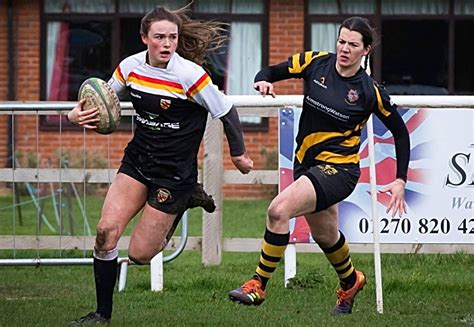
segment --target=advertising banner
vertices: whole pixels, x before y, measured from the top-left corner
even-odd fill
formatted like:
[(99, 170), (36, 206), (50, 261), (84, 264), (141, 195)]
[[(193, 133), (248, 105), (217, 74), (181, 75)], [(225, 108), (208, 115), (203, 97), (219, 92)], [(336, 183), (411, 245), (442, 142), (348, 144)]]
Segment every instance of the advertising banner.
[[(410, 133), (411, 152), (406, 191), (407, 213), (400, 217), (388, 215), (385, 210), (391, 196), (378, 191), (377, 200), (381, 243), (474, 243), (474, 110), (460, 109), (400, 109), (400, 113)], [(339, 214), (340, 228), (350, 243), (373, 243), (371, 199), (367, 134), (365, 128), (361, 137), (360, 156), (361, 175), (355, 191), (344, 201), (339, 204)], [(293, 159), (297, 129), (301, 108), (281, 108), (279, 114), (279, 166), (280, 188), (283, 189), (293, 181)], [(391, 132), (374, 116), (374, 132), (377, 191), (395, 179), (396, 163), (394, 141)], [(309, 229), (303, 217), (291, 219), (290, 228), (291, 235), (290, 242), (297, 243), (313, 242)]]

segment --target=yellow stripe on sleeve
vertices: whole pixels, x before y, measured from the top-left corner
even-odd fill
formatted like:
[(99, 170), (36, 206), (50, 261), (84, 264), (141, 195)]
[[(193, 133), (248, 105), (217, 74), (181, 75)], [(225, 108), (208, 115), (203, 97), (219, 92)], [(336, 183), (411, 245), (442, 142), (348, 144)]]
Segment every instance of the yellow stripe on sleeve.
[(308, 51), (304, 52), (304, 62), (302, 66), (300, 63), (300, 59), (302, 54), (299, 53), (292, 56), (292, 67), (289, 67), (289, 72), (293, 74), (297, 74), (302, 72), (314, 59), (329, 54), (326, 52), (320, 52), (316, 55), (315, 56), (313, 51)]
[(387, 110), (384, 108), (381, 96), (379, 91), (376, 85), (374, 85), (375, 93), (376, 91), (377, 102), (378, 108), (381, 113), (385, 116), (388, 117), (391, 113)]
[(211, 82), (211, 81), (210, 77), (206, 75), (206, 77), (197, 85), (189, 92), (188, 91), (188, 96), (193, 97), (198, 93), (207, 85)]
[(115, 77), (123, 84), (125, 84), (125, 81), (122, 75), (120, 70), (117, 68), (114, 72)]

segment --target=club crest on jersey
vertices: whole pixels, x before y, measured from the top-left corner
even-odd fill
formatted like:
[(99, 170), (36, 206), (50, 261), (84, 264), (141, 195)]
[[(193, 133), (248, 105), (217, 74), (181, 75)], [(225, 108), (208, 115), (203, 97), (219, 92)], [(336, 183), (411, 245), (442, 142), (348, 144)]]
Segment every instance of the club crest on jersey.
[(161, 99), (160, 101), (160, 105), (163, 110), (164, 110), (168, 109), (171, 105), (171, 100), (165, 99)]
[(167, 201), (167, 200), (171, 198), (171, 192), (168, 190), (164, 188), (159, 188), (157, 191), (156, 198), (158, 202), (159, 203), (163, 203)]
[(338, 173), (337, 169), (334, 166), (330, 165), (318, 165), (318, 168), (326, 175), (334, 175)]
[(359, 93), (357, 90), (351, 89), (350, 89), (347, 94), (345, 100), (347, 104), (351, 105), (355, 105), (359, 98)]

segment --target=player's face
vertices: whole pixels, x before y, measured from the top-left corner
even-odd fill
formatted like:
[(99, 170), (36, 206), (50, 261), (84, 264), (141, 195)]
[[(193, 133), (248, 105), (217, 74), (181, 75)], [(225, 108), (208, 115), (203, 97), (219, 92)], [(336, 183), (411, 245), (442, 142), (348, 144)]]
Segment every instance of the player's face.
[(337, 40), (336, 50), (337, 56), (337, 66), (343, 70), (347, 70), (353, 68), (358, 70), (361, 64), (362, 57), (368, 54), (370, 50), (370, 46), (364, 47), (363, 39), (362, 38), (362, 34), (356, 31), (352, 31), (346, 28), (342, 28), (340, 32), (339, 36)]
[(147, 35), (142, 35), (142, 42), (147, 45), (150, 63), (153, 67), (165, 68), (171, 57), (176, 50), (178, 43), (178, 27), (176, 24), (166, 20), (153, 22), (150, 27)]

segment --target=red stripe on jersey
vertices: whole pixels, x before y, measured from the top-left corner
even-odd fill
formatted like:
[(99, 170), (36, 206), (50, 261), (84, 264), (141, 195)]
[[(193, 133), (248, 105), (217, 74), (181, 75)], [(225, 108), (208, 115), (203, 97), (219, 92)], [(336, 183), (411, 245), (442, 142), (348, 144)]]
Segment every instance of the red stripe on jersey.
[(137, 79), (138, 80), (150, 83), (155, 84), (165, 85), (176, 89), (179, 89), (183, 90), (183, 88), (181, 84), (164, 80), (141, 75), (131, 72), (128, 77), (133, 77)]
[(119, 81), (123, 83), (124, 84), (125, 84), (125, 80), (123, 76), (123, 74), (121, 70), (120, 65), (119, 65), (115, 71), (115, 74)]
[(193, 96), (203, 88), (210, 80), (210, 78), (207, 73), (205, 73), (188, 89), (187, 94), (190, 98), (191, 97)]

